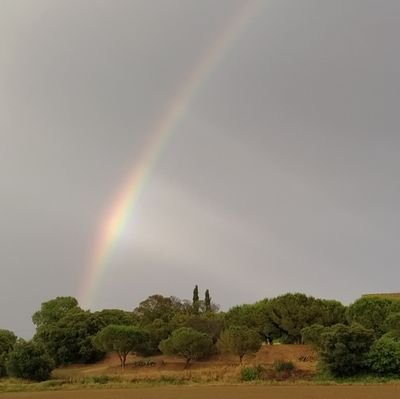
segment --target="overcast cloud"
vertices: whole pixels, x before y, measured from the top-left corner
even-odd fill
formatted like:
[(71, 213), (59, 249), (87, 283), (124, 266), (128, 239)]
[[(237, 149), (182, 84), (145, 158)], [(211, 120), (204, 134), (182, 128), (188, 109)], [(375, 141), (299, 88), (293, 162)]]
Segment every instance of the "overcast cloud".
[[(194, 285), (210, 289), (213, 299), (224, 308), (294, 290), (348, 302), (367, 292), (400, 291), (399, 244), (400, 229), (399, 136), (400, 116), (400, 3), (396, 0), (263, 0), (259, 10), (197, 92), (156, 163), (136, 209), (116, 247), (92, 308), (132, 308), (153, 292), (189, 298)], [(141, 155), (152, 128), (188, 74), (245, 0), (129, 0), (0, 0), (0, 328), (12, 329), (24, 337), (33, 333), (30, 317), (43, 301), (63, 294), (76, 296), (96, 238), (96, 232), (117, 193)]]

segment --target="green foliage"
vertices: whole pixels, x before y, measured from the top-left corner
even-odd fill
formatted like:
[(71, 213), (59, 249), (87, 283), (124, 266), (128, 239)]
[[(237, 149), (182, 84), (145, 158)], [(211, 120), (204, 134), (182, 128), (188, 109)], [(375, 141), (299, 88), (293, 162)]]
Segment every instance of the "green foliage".
[(400, 301), (387, 299), (378, 297), (362, 297), (348, 307), (346, 315), (349, 323), (357, 322), (365, 327), (374, 331), (377, 337), (381, 336), (386, 332), (385, 327), (385, 322), (391, 313), (396, 313), (400, 312)]
[(99, 384), (103, 385), (108, 383), (113, 380), (112, 377), (105, 375), (102, 375), (98, 376), (93, 376), (93, 381), (95, 384)]
[(295, 368), (293, 362), (289, 361), (278, 360), (273, 363), (273, 368), (276, 372), (283, 373), (291, 373)]
[(232, 326), (245, 326), (258, 332), (265, 342), (272, 343), (274, 339), (280, 338), (282, 334), (278, 325), (271, 320), (268, 309), (269, 305), (269, 300), (265, 299), (254, 304), (249, 304), (239, 305), (232, 308), (225, 314), (225, 322), (227, 327)]
[(262, 369), (259, 367), (247, 366), (249, 367), (243, 367), (240, 374), (241, 376), (241, 380), (244, 381), (252, 381), (259, 380), (261, 377), (262, 373)]
[(8, 357), (8, 355), (12, 350), (17, 340), (17, 338), (14, 333), (8, 330), (4, 330), (0, 329), (0, 377), (4, 377), (7, 373), (6, 368), (6, 364)]
[(189, 313), (189, 305), (185, 303), (178, 298), (172, 296), (170, 297), (165, 297), (161, 295), (152, 295), (140, 303), (138, 307), (134, 311), (134, 315), (141, 326), (144, 327), (152, 323), (156, 320), (161, 320), (167, 323), (171, 321), (177, 314), (184, 313)]
[(244, 355), (253, 353), (257, 352), (260, 348), (262, 343), (259, 334), (255, 331), (244, 326), (230, 326), (229, 328), (222, 332), (219, 340), (217, 344), (218, 349), (222, 352), (229, 353), (238, 356), (241, 364)]
[(312, 326), (306, 327), (301, 330), (301, 332), (303, 343), (310, 345), (317, 349), (321, 348), (322, 342), (321, 338), (323, 333), (326, 329), (327, 328), (319, 324), (313, 324)]
[(373, 331), (366, 328), (358, 324), (348, 325), (339, 324), (326, 329), (321, 336), (320, 360), (323, 367), (335, 376), (349, 376), (354, 375), (366, 369), (368, 362), (368, 353), (374, 340)]
[(208, 288), (205, 292), (205, 298), (204, 302), (205, 306), (205, 311), (207, 312), (211, 312), (212, 308), (211, 307), (211, 299), (210, 294)]
[(21, 340), (15, 344), (14, 348), (10, 353), (7, 362), (7, 371), (10, 376), (38, 381), (42, 381), (48, 379), (54, 367), (54, 363), (50, 357), (47, 354), (43, 348), (33, 342), (28, 342)]
[(195, 315), (189, 315), (184, 323), (183, 321), (183, 326), (192, 328), (200, 332), (208, 334), (212, 339), (214, 344), (216, 343), (224, 327), (224, 320), (222, 315), (208, 312), (203, 314)]
[(58, 297), (54, 299), (43, 303), (40, 310), (34, 313), (32, 317), (33, 322), (38, 328), (44, 325), (48, 325), (56, 323), (64, 317), (72, 310), (81, 310), (78, 305), (78, 301), (72, 297)]
[(267, 313), (269, 319), (271, 323), (279, 328), (281, 332), (281, 340), (288, 343), (301, 343), (301, 332), (303, 328), (316, 324), (327, 326), (343, 322), (345, 309), (342, 304), (336, 301), (329, 301), (317, 299), (311, 296), (299, 293), (293, 294), (286, 294), (272, 299), (268, 302)]
[(198, 286), (196, 285), (193, 291), (193, 295), (192, 304), (193, 311), (196, 315), (199, 311), (199, 293)]
[(182, 327), (172, 333), (170, 337), (160, 343), (160, 350), (167, 355), (176, 355), (186, 359), (186, 367), (188, 366), (191, 360), (197, 360), (208, 356), (211, 352), (213, 343), (211, 337), (208, 335), (187, 327)]
[(346, 324), (346, 312), (347, 308), (343, 304), (338, 301), (334, 300), (327, 300), (317, 299), (317, 307), (319, 307), (319, 315), (317, 318), (317, 322), (322, 325), (326, 327), (331, 326), (337, 324)]
[(107, 352), (116, 352), (120, 360), (121, 367), (125, 369), (126, 359), (128, 354), (134, 351), (144, 343), (148, 338), (146, 333), (141, 329), (131, 326), (127, 326), (109, 325), (102, 330), (94, 337), (93, 342), (98, 349)]
[(134, 316), (132, 312), (128, 312), (123, 310), (115, 309), (106, 309), (93, 313), (93, 316), (97, 319), (99, 324), (103, 328), (109, 325), (134, 325), (136, 321)]
[(391, 374), (400, 374), (400, 341), (391, 337), (387, 335), (384, 335), (373, 344), (370, 351), (369, 356), (369, 364), (372, 371), (378, 374), (384, 375)]
[(396, 335), (400, 338), (400, 312), (395, 312), (397, 313), (393, 313), (389, 314), (385, 320), (384, 325), (383, 327), (385, 331), (390, 332), (394, 335)]
[(84, 311), (77, 309), (70, 311), (62, 318), (56, 322), (48, 325), (41, 325), (33, 339), (44, 346), (57, 365), (63, 365), (75, 363), (89, 363), (94, 362), (100, 359), (104, 356), (104, 352), (100, 351), (93, 345), (92, 338), (102, 327), (101, 321), (93, 314), (88, 311)]

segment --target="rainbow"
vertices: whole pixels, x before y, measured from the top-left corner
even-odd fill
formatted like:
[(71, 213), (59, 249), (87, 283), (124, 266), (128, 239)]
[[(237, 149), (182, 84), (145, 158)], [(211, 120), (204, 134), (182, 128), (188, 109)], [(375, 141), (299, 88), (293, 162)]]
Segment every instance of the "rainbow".
[(92, 305), (94, 297), (108, 266), (114, 247), (129, 221), (148, 178), (153, 169), (159, 155), (174, 132), (177, 125), (184, 116), (194, 97), (212, 73), (220, 64), (234, 43), (257, 14), (261, 7), (261, 2), (257, 0), (244, 1), (229, 19), (224, 28), (200, 58), (188, 75), (186, 79), (177, 91), (175, 96), (169, 101), (156, 125), (152, 130), (141, 157), (136, 161), (126, 182), (116, 197), (101, 223), (95, 242), (88, 266), (84, 272), (84, 276), (78, 295), (81, 306), (87, 308)]

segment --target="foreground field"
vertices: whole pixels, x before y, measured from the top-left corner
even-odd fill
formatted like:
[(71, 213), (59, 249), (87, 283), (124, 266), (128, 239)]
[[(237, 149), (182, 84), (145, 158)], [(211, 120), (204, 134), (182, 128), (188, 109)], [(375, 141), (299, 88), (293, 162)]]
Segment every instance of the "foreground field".
[(138, 388), (122, 390), (91, 390), (77, 391), (39, 392), (0, 394), (0, 399), (78, 399), (129, 399), (133, 398), (138, 399), (202, 399), (206, 398), (231, 399), (340, 399), (394, 399), (400, 397), (400, 385), (344, 386), (245, 386), (212, 386), (178, 387)]

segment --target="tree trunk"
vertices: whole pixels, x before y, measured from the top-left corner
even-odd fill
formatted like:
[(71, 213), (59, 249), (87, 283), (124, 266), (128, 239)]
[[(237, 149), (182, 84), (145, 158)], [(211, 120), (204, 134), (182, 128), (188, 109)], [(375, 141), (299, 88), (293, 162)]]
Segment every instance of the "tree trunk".
[(120, 353), (117, 353), (120, 361), (120, 366), (122, 370), (123, 368), (123, 359)]
[(187, 358), (185, 364), (184, 369), (187, 369), (189, 366), (189, 364), (191, 360), (190, 357), (188, 360)]

